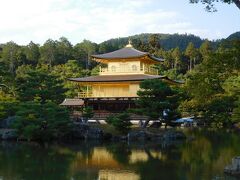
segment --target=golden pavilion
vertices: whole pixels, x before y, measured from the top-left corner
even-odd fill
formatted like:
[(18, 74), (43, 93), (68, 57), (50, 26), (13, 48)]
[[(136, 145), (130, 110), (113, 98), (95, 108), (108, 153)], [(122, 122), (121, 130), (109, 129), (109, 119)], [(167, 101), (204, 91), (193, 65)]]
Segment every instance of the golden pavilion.
[[(136, 49), (132, 47), (130, 42), (124, 48), (108, 53), (97, 55), (92, 55), (93, 60), (98, 61), (101, 65), (99, 71), (99, 75), (80, 78), (71, 78), (68, 80), (78, 83), (84, 90), (78, 94), (78, 99), (81, 100), (80, 104), (84, 104), (88, 106), (92, 106), (96, 114), (98, 112), (120, 112), (126, 110), (126, 109), (135, 107), (134, 101), (138, 98), (137, 92), (140, 88), (139, 86), (141, 81), (148, 79), (161, 79), (172, 83), (176, 83), (165, 76), (158, 75), (158, 70), (154, 68), (154, 65), (163, 62), (163, 59), (157, 58), (153, 56), (147, 52), (143, 52)], [(75, 104), (79, 104), (79, 101), (76, 101)], [(64, 103), (68, 103), (67, 101)]]

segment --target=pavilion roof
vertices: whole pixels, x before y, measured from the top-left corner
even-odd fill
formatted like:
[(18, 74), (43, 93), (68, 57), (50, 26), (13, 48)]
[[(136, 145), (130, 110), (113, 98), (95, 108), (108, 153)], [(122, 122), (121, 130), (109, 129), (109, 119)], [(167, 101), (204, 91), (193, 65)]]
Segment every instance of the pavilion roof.
[(80, 99), (66, 99), (59, 105), (64, 106), (82, 106), (84, 103), (84, 101)]
[(124, 59), (137, 58), (144, 57), (146, 56), (155, 61), (159, 62), (163, 62), (164, 60), (162, 58), (158, 58), (151, 55), (147, 52), (143, 52), (136, 49), (131, 46), (127, 46), (123, 48), (112, 52), (98, 55), (92, 55), (93, 58), (98, 59), (105, 59), (109, 60), (114, 59)]
[(85, 83), (102, 82), (121, 82), (138, 81), (142, 81), (148, 79), (164, 79), (168, 81), (170, 81), (174, 83), (182, 83), (180, 82), (169, 79), (167, 76), (155, 75), (139, 74), (135, 74), (133, 75), (107, 75), (95, 76), (91, 76), (80, 78), (71, 78), (68, 80), (72, 81)]

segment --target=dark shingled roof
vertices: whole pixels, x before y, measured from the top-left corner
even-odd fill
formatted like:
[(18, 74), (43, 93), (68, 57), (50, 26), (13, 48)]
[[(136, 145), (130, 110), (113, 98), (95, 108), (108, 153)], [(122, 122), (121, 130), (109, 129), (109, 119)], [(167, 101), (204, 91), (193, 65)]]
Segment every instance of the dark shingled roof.
[(124, 48), (108, 53), (97, 55), (92, 55), (93, 58), (100, 59), (118, 59), (135, 58), (147, 56), (153, 60), (161, 62), (164, 60), (160, 58), (157, 58), (149, 54), (150, 53), (140, 51), (135, 49), (136, 48), (128, 47), (124, 47)]
[(135, 74), (137, 75), (110, 75), (92, 76), (80, 78), (72, 78), (68, 79), (71, 81), (80, 82), (118, 82), (135, 81), (141, 81), (147, 79), (165, 79), (176, 83), (180, 83), (176, 81), (174, 81), (165, 76), (155, 75), (139, 74)]
[(84, 101), (80, 99), (66, 99), (59, 105), (64, 106), (82, 106), (84, 103)]

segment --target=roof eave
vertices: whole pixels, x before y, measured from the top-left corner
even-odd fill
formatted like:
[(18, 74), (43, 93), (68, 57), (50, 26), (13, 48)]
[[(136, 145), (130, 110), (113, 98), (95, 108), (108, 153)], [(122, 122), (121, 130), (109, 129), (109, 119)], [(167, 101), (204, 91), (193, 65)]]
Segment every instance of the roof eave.
[(118, 59), (127, 59), (138, 58), (146, 56), (146, 54), (138, 56), (124, 57), (99, 57), (96, 55), (91, 55), (92, 58), (97, 59), (105, 60)]
[(164, 59), (160, 58), (158, 58), (149, 54), (148, 56), (150, 56), (148, 57), (155, 61), (160, 62), (164, 62)]

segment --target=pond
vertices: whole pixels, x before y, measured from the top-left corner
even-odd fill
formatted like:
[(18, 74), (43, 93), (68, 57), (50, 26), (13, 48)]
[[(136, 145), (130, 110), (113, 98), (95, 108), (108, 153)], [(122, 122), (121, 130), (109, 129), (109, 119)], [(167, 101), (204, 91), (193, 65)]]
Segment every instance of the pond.
[(170, 180), (178, 179), (183, 180), (195, 179), (193, 180), (224, 179), (234, 180), (237, 178), (229, 177), (223, 174), (224, 167), (231, 162), (231, 158), (240, 154), (240, 138), (239, 134), (218, 132), (194, 131), (187, 131), (188, 136), (194, 137), (193, 140), (174, 142), (169, 141), (158, 143), (104, 143), (91, 141), (87, 141), (74, 142), (66, 144), (62, 143), (53, 143), (41, 145), (36, 143), (18, 142), (0, 142), (0, 179), (13, 180), (78, 180), (82, 179), (87, 180), (97, 179), (106, 180), (136, 180), (140, 179), (153, 180), (163, 179)]

